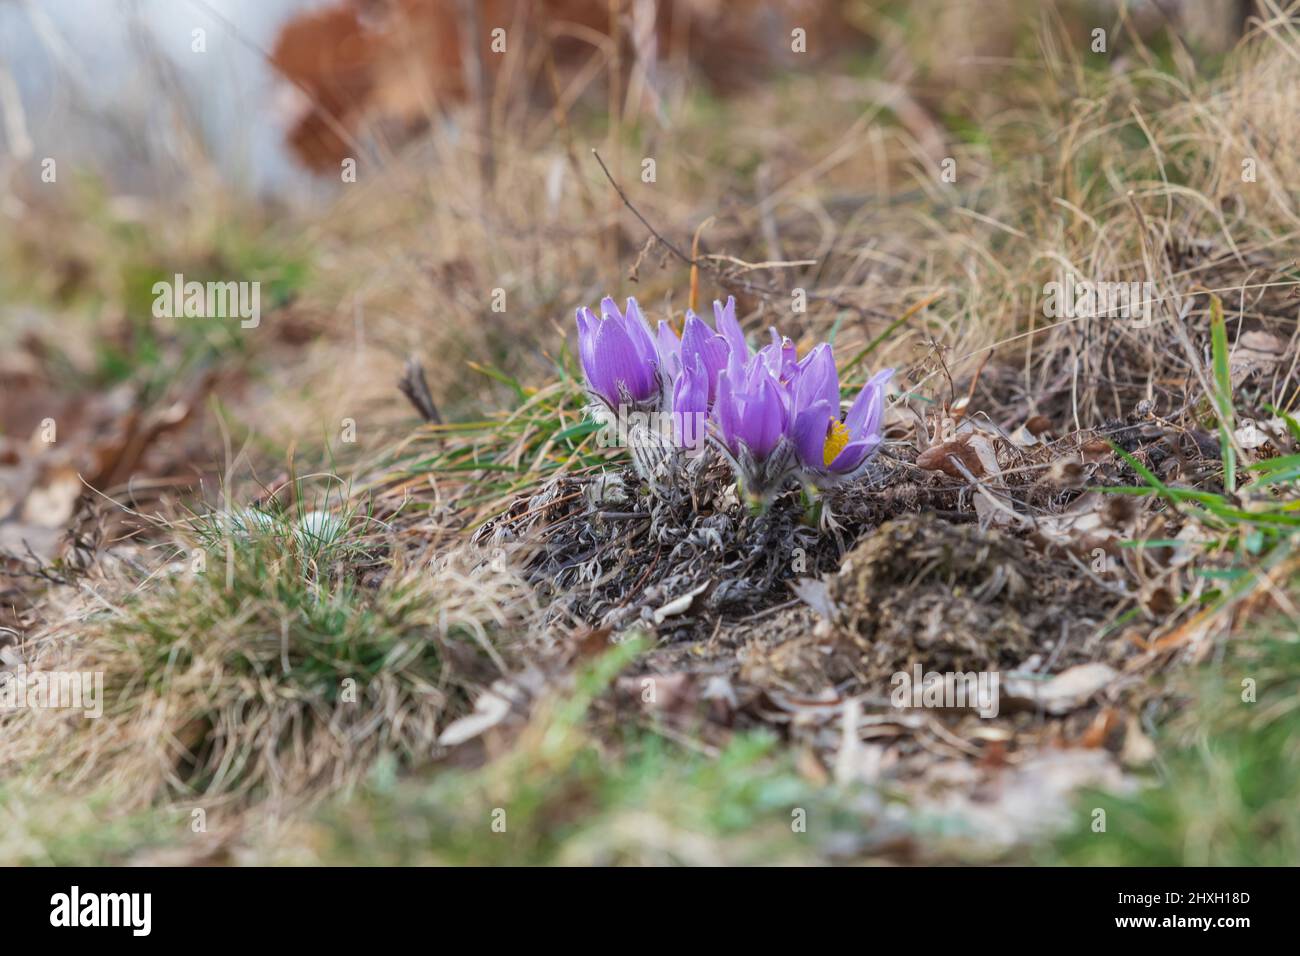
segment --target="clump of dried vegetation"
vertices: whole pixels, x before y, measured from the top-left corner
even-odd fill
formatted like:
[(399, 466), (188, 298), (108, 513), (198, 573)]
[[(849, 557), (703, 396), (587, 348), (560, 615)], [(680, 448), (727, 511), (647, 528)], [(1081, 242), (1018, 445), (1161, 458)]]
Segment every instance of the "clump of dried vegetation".
[(54, 710), (24, 709), (11, 718), (0, 751), (0, 769), (63, 788), (93, 783), (124, 794), (128, 807), (191, 800), (212, 808), (253, 799), (279, 801), (334, 791), (363, 776), (380, 754), (411, 764), (426, 761), (444, 724), (468, 711), (474, 694), (508, 671), (531, 600), (526, 587), (503, 568), (473, 567), (455, 552), (411, 566), (391, 550), (381, 581), (367, 581), (356, 572), (361, 554), (339, 556), (274, 519), (255, 532), (193, 548), (142, 591), (106, 613), (90, 613), (46, 634), (24, 657), (31, 670), (101, 673), (104, 678), (103, 717), (83, 722)]
[[(68, 859), (31, 810), (33, 793), (107, 791), (118, 808), (228, 807), (228, 826), (188, 851), (192, 859), (377, 862), (614, 862), (1024, 858), (1026, 841), (1087, 824), (1069, 801), (1079, 786), (1106, 786), (1114, 839), (1069, 838), (1052, 855), (1124, 862), (1253, 862), (1252, 838), (1286, 829), (1277, 854), (1294, 853), (1300, 838), (1274, 819), (1296, 790), (1293, 720), (1296, 481), (1300, 468), (1295, 181), (1299, 36), (1289, 15), (1266, 3), (1233, 53), (1212, 67), (1175, 33), (1114, 14), (1110, 55), (1090, 56), (1080, 11), (1039, 15), (1008, 3), (1008, 29), (927, 2), (866, 17), (876, 44), (866, 69), (789, 77), (726, 100), (683, 93), (663, 128), (650, 115), (563, 113), (464, 143), (434, 135), (312, 224), (314, 272), (279, 315), (320, 334), (313, 344), (305, 388), (341, 411), (374, 408), (349, 497), (343, 553), (305, 550), (282, 514), (267, 535), (211, 534), (207, 571), (139, 578), (140, 553), (64, 573), (34, 605), (11, 656), (105, 672), (109, 706), (97, 724), (37, 713), (0, 717), (0, 774), (21, 782), (0, 790), (0, 810), (27, 821), (16, 859)], [(653, 318), (676, 316), (698, 295), (734, 293), (751, 334), (774, 323), (802, 344), (831, 339), (850, 395), (869, 366), (897, 366), (883, 454), (864, 481), (814, 497), (793, 488), (759, 514), (736, 496), (725, 468), (705, 468), (691, 487), (652, 495), (617, 449), (600, 448), (565, 332), (572, 305), (632, 290)], [(998, 717), (891, 706), (891, 675), (913, 668), (1002, 673), (1005, 705)], [(1149, 318), (1043, 316), (1044, 288), (1064, 274), (1154, 289)], [(408, 352), (422, 357), (439, 420), (414, 427), (383, 394)], [(86, 856), (126, 860), (167, 844), (148, 813)], [(1201, 803), (1181, 781), (1203, 774), (1211, 758), (1185, 741), (1212, 733), (1229, 742), (1211, 764), (1217, 795)], [(364, 384), (336, 368), (365, 313)], [(809, 841), (790, 840), (794, 807), (823, 807)], [(658, 184), (631, 186), (632, 155), (655, 154)], [(526, 69), (496, 94), (522, 117)], [(1256, 708), (1243, 711), (1237, 674), (1259, 674)], [(483, 289), (504, 288), (508, 311), (488, 322)], [(611, 176), (575, 146), (601, 136)], [(971, 57), (944, 56), (927, 16)], [(490, 840), (493, 809), (505, 808), (510, 839)], [(257, 403), (231, 396), (246, 430)], [(942, 159), (955, 159), (956, 183), (936, 177)], [(98, 595), (64, 615), (71, 593)]]

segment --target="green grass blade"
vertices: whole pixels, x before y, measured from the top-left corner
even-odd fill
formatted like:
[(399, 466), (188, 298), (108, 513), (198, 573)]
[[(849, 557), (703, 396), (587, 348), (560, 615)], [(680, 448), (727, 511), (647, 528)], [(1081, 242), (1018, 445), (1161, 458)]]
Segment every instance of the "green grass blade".
[(1215, 383), (1215, 403), (1218, 409), (1221, 452), (1223, 464), (1225, 490), (1230, 494), (1236, 492), (1236, 453), (1232, 442), (1234, 417), (1228, 343), (1225, 322), (1221, 302), (1217, 296), (1211, 295), (1211, 324), (1213, 367)]

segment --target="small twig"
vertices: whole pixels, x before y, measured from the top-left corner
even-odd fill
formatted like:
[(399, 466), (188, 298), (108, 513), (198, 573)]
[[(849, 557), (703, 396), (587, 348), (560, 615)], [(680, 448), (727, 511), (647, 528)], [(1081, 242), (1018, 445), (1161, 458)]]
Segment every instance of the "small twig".
[(737, 623), (751, 623), (780, 612), (797, 606), (804, 602), (800, 597), (774, 606), (763, 609), (738, 620)]
[(783, 268), (814, 266), (819, 264), (819, 260), (811, 259), (785, 261), (771, 260), (755, 263), (751, 263), (733, 256), (725, 254), (708, 253), (697, 257), (703, 260), (726, 261), (747, 271), (764, 270)]
[(948, 455), (946, 460), (953, 464), (957, 470), (961, 472), (964, 478), (973, 485), (977, 493), (981, 494), (994, 508), (1008, 515), (1021, 526), (1028, 527), (1036, 527), (1036, 522), (1030, 517), (1022, 514), (1002, 501), (987, 488), (963, 463), (956, 455)]
[(639, 271), (643, 261), (647, 254), (654, 248), (655, 241), (653, 237), (647, 239), (632, 265), (629, 267), (628, 274), (629, 281), (634, 282), (639, 282)]
[(995, 349), (989, 349), (985, 354), (973, 377), (964, 401), (960, 406), (963, 411), (968, 407), (974, 396), (980, 378), (985, 367), (994, 353)]
[(661, 235), (631, 202), (624, 191), (612, 175), (596, 148), (592, 148), (592, 152), (609, 182), (625, 205), (657, 240), (678, 258), (687, 265), (697, 265), (697, 261), (688, 256), (674, 244), (670, 242)]
[(416, 357), (411, 356), (407, 361), (401, 378), (398, 383), (398, 388), (416, 409), (424, 421), (435, 424), (442, 424), (442, 420), (431, 395), (422, 365)]
[[(592, 152), (609, 182), (625, 205), (645, 227), (655, 239), (686, 265), (706, 268), (726, 290), (749, 293), (767, 299), (777, 299), (785, 296), (785, 291), (742, 280), (722, 273), (716, 261), (710, 256), (691, 257), (662, 235), (631, 202), (625, 192), (614, 178), (597, 150), (592, 147)], [(872, 315), (890, 317), (885, 313), (845, 300), (831, 294), (809, 290), (807, 294), (808, 300), (823, 301), (836, 307), (850, 310), (861, 316)]]

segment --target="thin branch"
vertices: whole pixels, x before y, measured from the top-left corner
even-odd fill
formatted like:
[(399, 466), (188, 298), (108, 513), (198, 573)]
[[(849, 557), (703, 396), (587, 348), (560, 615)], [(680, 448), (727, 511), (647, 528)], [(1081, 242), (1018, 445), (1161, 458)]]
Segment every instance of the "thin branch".
[(687, 255), (660, 234), (631, 202), (621, 187), (613, 177), (597, 149), (592, 148), (592, 152), (609, 182), (625, 205), (655, 238), (686, 265), (698, 265), (697, 261)]
[[(714, 256), (691, 257), (662, 235), (635, 206), (611, 173), (597, 149), (592, 148), (592, 152), (610, 184), (624, 204), (636, 217), (655, 239), (686, 265), (705, 268), (716, 279), (719, 284), (730, 291), (745, 292), (769, 299), (783, 298), (787, 292), (729, 276), (720, 269)], [(893, 318), (889, 314), (838, 298), (829, 294), (807, 291), (807, 298), (816, 301), (823, 301), (836, 307), (852, 311), (861, 316), (873, 315), (878, 317)]]

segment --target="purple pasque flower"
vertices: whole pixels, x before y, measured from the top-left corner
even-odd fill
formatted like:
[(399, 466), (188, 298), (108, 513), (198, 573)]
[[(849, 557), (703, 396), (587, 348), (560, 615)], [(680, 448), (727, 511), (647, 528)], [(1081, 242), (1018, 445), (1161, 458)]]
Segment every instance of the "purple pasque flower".
[(681, 341), (681, 354), (684, 367), (688, 369), (695, 365), (697, 358), (704, 371), (708, 392), (708, 400), (711, 405), (716, 400), (718, 375), (727, 365), (731, 347), (725, 338), (708, 327), (706, 323), (688, 309)]
[(811, 352), (801, 367), (795, 390), (791, 438), (805, 473), (815, 484), (835, 483), (856, 476), (883, 441), (882, 427), (886, 384), (893, 374), (893, 369), (886, 369), (876, 374), (864, 385), (844, 419), (840, 419), (838, 378), (829, 345), (820, 345)]
[(680, 335), (664, 321), (652, 335), (633, 297), (622, 312), (611, 298), (604, 298), (598, 315), (585, 308), (577, 311), (580, 357), (598, 417), (626, 405), (630, 410), (671, 412), (672, 434), (646, 431), (645, 442), (632, 443), (639, 470), (653, 483), (682, 467), (675, 450), (702, 451), (706, 441), (728, 459), (746, 496), (767, 503), (793, 479), (824, 486), (857, 477), (881, 443), (885, 388), (893, 370), (881, 371), (864, 386), (845, 416), (841, 417), (840, 386), (831, 345), (819, 344), (800, 361), (794, 343), (773, 329), (771, 343), (752, 352), (736, 319), (734, 298), (714, 303), (714, 328), (689, 309)]
[(678, 447), (693, 451), (701, 448), (707, 436), (706, 422), (711, 402), (709, 392), (711, 383), (716, 389), (717, 375), (709, 372), (701, 355), (695, 352), (691, 357), (691, 364), (685, 366), (674, 382), (671, 403), (675, 439)]
[(761, 500), (769, 500), (796, 471), (796, 457), (788, 433), (791, 422), (791, 397), (775, 372), (762, 355), (753, 355), (738, 371), (733, 355), (731, 364), (719, 373), (717, 399), (713, 411), (716, 440), (731, 462), (746, 493)]
[[(744, 350), (745, 339), (736, 320), (736, 299), (728, 299), (729, 313), (718, 303), (714, 303), (715, 322), (719, 330), (710, 329), (703, 319), (688, 308), (680, 338), (669, 323), (659, 323), (658, 341), (660, 365), (666, 372), (670, 381), (675, 381), (682, 368), (694, 367), (694, 356), (699, 356), (708, 376), (708, 404), (718, 397), (718, 374), (726, 366), (737, 341)], [(721, 333), (724, 327), (732, 335), (731, 339)]]
[(628, 297), (625, 312), (621, 312), (612, 298), (606, 296), (601, 303), (601, 313), (598, 318), (589, 308), (578, 308), (579, 356), (590, 392), (611, 409), (624, 405), (641, 407), (658, 405), (663, 387), (659, 370), (660, 356), (634, 298)]

